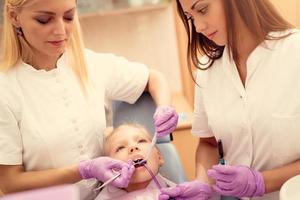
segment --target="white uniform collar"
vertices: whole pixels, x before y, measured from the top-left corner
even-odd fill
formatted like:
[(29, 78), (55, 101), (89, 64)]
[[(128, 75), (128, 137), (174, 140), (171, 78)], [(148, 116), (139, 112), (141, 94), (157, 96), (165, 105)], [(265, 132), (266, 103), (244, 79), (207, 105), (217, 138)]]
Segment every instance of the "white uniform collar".
[[(233, 60), (232, 55), (229, 56), (229, 51), (228, 46), (225, 46), (222, 58), (221, 59), (223, 69), (225, 73), (233, 83), (238, 91), (242, 94), (245, 92), (245, 88), (246, 87), (248, 82), (251, 78), (252, 76), (260, 65), (260, 61), (261, 63), (265, 57), (261, 55), (264, 55), (269, 51), (276, 49), (276, 45), (278, 40), (265, 40), (254, 49), (249, 56), (246, 65), (247, 63), (247, 78), (246, 80), (245, 87), (242, 85), (240, 78), (238, 75), (238, 73), (236, 65)], [(299, 30), (295, 29), (289, 29), (289, 30), (278, 32), (271, 32), (268, 34), (270, 38), (275, 37), (280, 37), (288, 34), (297, 32)]]
[(32, 66), (30, 64), (23, 62), (25, 61), (20, 60), (18, 64), (17, 63), (17, 67), (20, 67), (21, 69), (26, 71), (30, 73), (39, 74), (51, 74), (56, 73), (61, 70), (62, 67), (66, 65), (67, 59), (67, 53), (63, 53), (60, 57), (57, 62), (57, 68), (53, 69), (49, 71), (43, 70), (45, 69), (39, 69), (41, 70), (36, 69)]

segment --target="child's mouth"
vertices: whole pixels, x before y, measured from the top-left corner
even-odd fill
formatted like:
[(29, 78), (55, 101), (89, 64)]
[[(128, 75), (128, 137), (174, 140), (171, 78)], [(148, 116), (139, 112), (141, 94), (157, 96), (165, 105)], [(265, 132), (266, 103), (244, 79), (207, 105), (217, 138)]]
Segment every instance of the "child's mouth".
[(144, 166), (147, 162), (147, 161), (142, 159), (142, 158), (138, 159), (137, 159), (133, 161), (134, 163), (134, 167), (136, 168)]

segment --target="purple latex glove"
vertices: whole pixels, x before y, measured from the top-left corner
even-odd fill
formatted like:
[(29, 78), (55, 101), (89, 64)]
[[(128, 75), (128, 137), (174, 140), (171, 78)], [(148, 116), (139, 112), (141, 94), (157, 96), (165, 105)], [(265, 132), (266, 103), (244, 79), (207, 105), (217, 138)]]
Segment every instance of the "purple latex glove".
[(265, 191), (264, 179), (261, 173), (257, 171), (246, 166), (236, 165), (238, 166), (220, 165), (215, 165), (212, 169), (208, 170), (208, 175), (212, 178), (216, 180), (216, 184), (212, 187), (216, 192), (222, 195), (240, 197), (253, 197), (260, 196), (264, 195)]
[(165, 136), (173, 132), (176, 128), (178, 121), (178, 115), (176, 111), (173, 107), (167, 106), (158, 106), (156, 110), (153, 117), (154, 120), (155, 130), (157, 133), (157, 138)]
[(128, 186), (130, 179), (134, 172), (135, 168), (132, 162), (127, 163), (107, 157), (99, 157), (91, 160), (81, 161), (79, 164), (79, 171), (82, 178), (85, 179), (95, 178), (100, 181), (103, 182), (107, 181), (107, 180), (116, 175), (116, 173), (120, 172), (122, 174), (117, 178), (111, 182), (111, 185), (116, 186), (114, 187), (124, 188)]
[(167, 200), (170, 198), (174, 198), (177, 200), (208, 200), (212, 197), (213, 193), (213, 191), (210, 185), (204, 183), (198, 180), (194, 180), (196, 181), (186, 182), (182, 183), (170, 188), (163, 188), (161, 189), (161, 193), (159, 196), (159, 200)]

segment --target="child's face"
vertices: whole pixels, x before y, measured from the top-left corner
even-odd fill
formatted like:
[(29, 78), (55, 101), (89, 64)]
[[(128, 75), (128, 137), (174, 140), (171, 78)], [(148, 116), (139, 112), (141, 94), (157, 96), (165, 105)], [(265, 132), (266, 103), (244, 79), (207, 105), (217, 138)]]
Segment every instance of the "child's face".
[[(111, 135), (106, 142), (107, 147), (106, 152), (110, 157), (127, 162), (129, 160), (144, 159), (145, 157), (151, 142), (150, 136), (142, 130), (138, 128), (129, 126), (124, 126), (119, 130)], [(146, 165), (155, 175), (158, 173), (159, 168), (164, 162), (162, 157), (160, 153), (157, 148), (153, 148)], [(152, 178), (144, 166), (136, 168), (135, 172), (131, 179), (131, 183), (139, 183), (148, 181)]]

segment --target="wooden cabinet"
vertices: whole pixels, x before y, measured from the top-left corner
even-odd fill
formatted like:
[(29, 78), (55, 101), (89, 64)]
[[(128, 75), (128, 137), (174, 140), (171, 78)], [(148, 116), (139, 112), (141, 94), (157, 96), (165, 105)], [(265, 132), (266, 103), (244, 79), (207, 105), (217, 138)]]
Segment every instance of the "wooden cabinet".
[(189, 103), (187, 103), (187, 99), (185, 98), (181, 95), (173, 97), (173, 104), (176, 108), (179, 114), (182, 118), (186, 119), (180, 122), (179, 121), (178, 127), (173, 133), (173, 140), (172, 142), (175, 146), (181, 159), (184, 169), (189, 180), (193, 180), (195, 177), (195, 154), (198, 142), (197, 138), (191, 135), (192, 112), (192, 107), (185, 105), (189, 105)]

